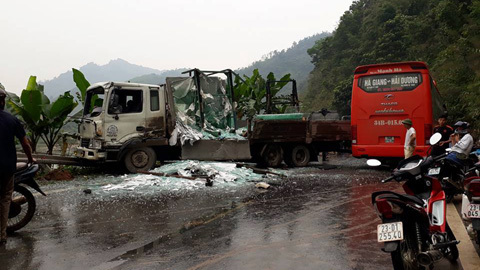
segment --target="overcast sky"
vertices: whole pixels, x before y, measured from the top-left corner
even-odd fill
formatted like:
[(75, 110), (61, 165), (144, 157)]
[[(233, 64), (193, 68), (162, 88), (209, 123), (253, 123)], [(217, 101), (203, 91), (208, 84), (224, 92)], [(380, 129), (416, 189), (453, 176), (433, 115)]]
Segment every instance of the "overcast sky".
[(91, 61), (102, 66), (113, 59), (121, 58), (131, 63), (158, 69), (169, 69), (185, 67), (196, 67), (207, 69), (237, 68), (247, 66), (268, 52), (290, 47), (293, 42), (323, 31), (333, 31), (336, 27), (340, 17), (351, 6), (352, 0), (297, 0), (293, 1), (275, 0), (243, 0), (239, 1), (217, 0), (85, 0), (81, 1), (59, 0), (17, 0), (13, 1), (1, 0), (0, 5), (0, 81), (8, 91), (18, 93), (25, 88), (29, 75), (36, 75), (39, 80), (51, 79), (73, 67), (77, 68)]

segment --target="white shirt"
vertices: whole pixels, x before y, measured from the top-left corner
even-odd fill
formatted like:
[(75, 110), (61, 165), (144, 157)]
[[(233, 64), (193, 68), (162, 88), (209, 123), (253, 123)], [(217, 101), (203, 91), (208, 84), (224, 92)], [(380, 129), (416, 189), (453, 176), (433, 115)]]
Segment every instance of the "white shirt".
[[(406, 148), (411, 145), (410, 142), (411, 136), (412, 134), (416, 134), (416, 132), (414, 128), (412, 127), (407, 130), (405, 139), (405, 143), (404, 147)], [(414, 138), (415, 142), (414, 141), (413, 146), (416, 146), (416, 138), (415, 140)]]
[(470, 134), (466, 134), (460, 139), (461, 140), (457, 143), (451, 148), (453, 152), (462, 153), (468, 156), (470, 153), (473, 147), (474, 142), (473, 138)]

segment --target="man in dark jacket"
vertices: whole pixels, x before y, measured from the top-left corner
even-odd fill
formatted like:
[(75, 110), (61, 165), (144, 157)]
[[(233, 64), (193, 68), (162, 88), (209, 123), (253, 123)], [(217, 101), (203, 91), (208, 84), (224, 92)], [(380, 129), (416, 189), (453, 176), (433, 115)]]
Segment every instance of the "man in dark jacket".
[(438, 144), (433, 146), (432, 150), (432, 154), (433, 156), (437, 156), (446, 153), (446, 150), (449, 146), (450, 141), (451, 141), (450, 137), (454, 132), (453, 128), (450, 126), (446, 124), (447, 120), (447, 115), (441, 115), (438, 119), (438, 125), (433, 129), (433, 133), (439, 133), (443, 136)]
[(4, 111), (7, 93), (2, 85), (0, 83), (0, 165), (0, 245), (5, 245), (7, 239), (6, 228), (7, 230), (8, 215), (14, 187), (14, 182), (13, 175), (16, 170), (16, 163), (17, 159), (16, 155), (15, 138), (16, 136), (19, 140), (27, 157), (30, 163), (34, 162), (32, 155), (31, 148), (24, 129), (19, 120), (15, 117)]

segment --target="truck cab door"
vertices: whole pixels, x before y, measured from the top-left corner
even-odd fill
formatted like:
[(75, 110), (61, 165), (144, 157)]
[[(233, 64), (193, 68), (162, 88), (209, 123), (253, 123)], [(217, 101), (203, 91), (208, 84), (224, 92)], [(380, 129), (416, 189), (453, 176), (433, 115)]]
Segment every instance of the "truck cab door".
[(145, 108), (146, 118), (146, 131), (149, 137), (158, 138), (166, 138), (166, 134), (167, 130), (166, 125), (166, 104), (164, 92), (164, 88), (160, 86), (156, 87), (149, 87), (147, 95), (148, 96)]
[(148, 89), (129, 87), (120, 87), (116, 86), (113, 90), (109, 91), (109, 95), (105, 118), (105, 140), (119, 143), (123, 143), (132, 138), (143, 136), (146, 128), (145, 114), (145, 107), (146, 93)]

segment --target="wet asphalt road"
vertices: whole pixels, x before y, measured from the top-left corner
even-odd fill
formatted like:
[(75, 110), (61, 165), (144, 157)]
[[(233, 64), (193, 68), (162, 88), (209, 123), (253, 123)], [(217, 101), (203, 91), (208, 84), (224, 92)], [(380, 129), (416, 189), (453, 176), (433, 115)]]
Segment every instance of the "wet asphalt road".
[[(386, 170), (372, 170), (363, 165), (364, 161), (348, 158), (332, 159), (331, 163), (337, 167), (317, 165), (288, 171), (288, 177), (281, 179), (264, 179), (273, 185), (267, 190), (256, 189), (254, 182), (247, 182), (194, 189), (156, 190), (152, 188), (137, 192), (127, 190), (107, 192), (97, 189), (116, 176), (96, 181), (76, 180), (71, 182), (47, 183), (42, 186), (49, 196), (45, 198), (37, 196), (37, 213), (32, 222), (16, 234), (10, 237), (6, 247), (0, 250), (0, 269), (241, 269), (392, 269), (389, 255), (382, 252), (376, 241), (376, 225), (380, 222), (370, 203), (370, 194), (376, 190), (400, 188), (397, 183), (381, 184), (377, 182), (389, 174)], [(459, 269), (460, 265), (451, 265), (447, 262), (441, 262), (442, 269)], [(83, 194), (85, 187), (92, 188), (92, 194)]]

